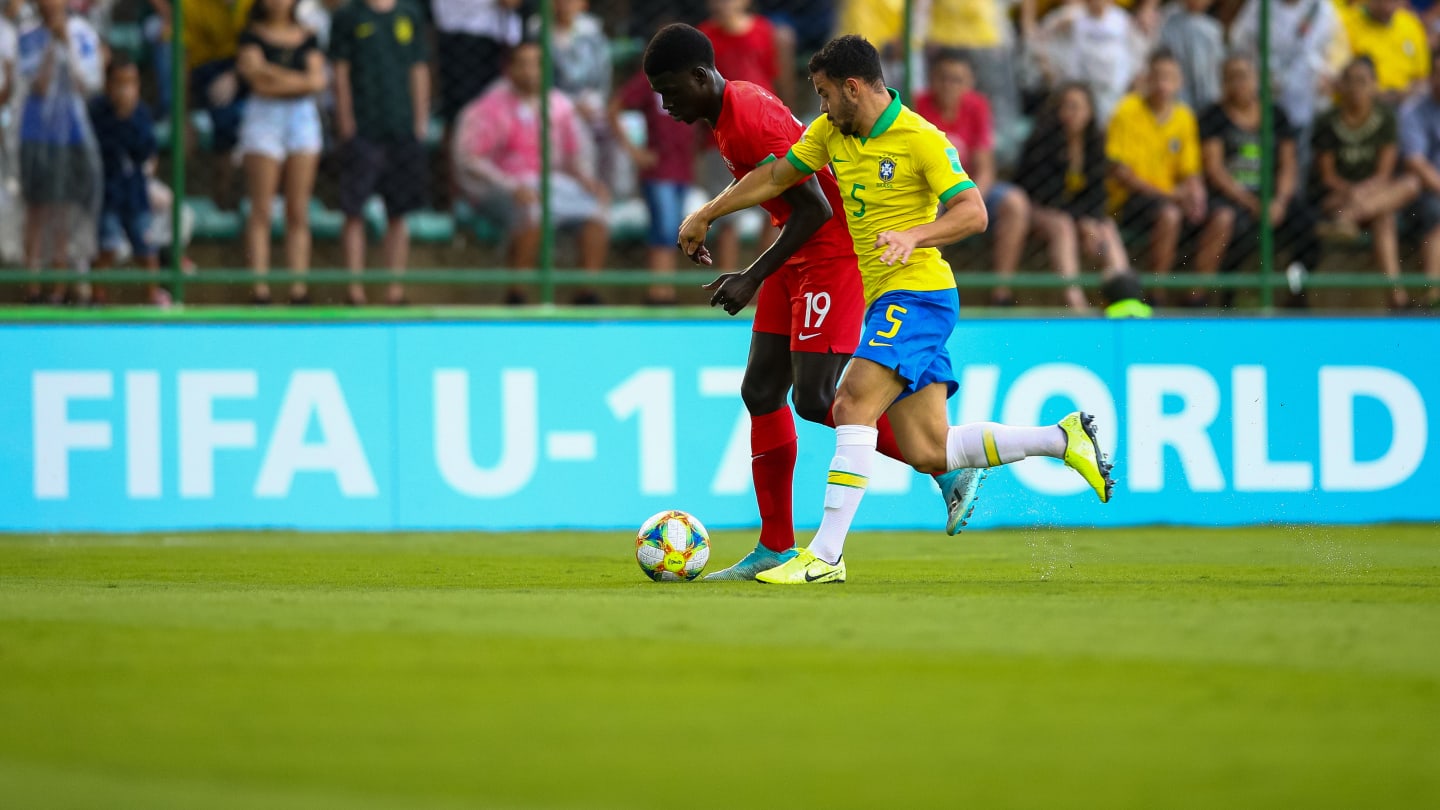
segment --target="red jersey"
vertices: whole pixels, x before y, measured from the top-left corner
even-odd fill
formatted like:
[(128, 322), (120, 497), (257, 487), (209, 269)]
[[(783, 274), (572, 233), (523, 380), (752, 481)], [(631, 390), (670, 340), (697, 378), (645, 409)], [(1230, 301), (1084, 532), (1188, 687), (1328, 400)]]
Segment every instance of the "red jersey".
[(994, 150), (994, 139), (991, 110), (987, 99), (975, 90), (962, 95), (955, 118), (946, 120), (931, 92), (925, 92), (918, 95), (911, 109), (945, 133), (957, 152), (957, 156), (962, 166), (970, 166), (974, 151)]
[[(779, 99), (760, 86), (744, 81), (728, 81), (724, 91), (722, 110), (714, 130), (716, 143), (731, 173), (739, 180), (757, 166), (775, 159), (783, 160), (792, 145), (800, 139), (806, 129)], [(813, 174), (832, 208), (832, 216), (801, 249), (794, 254), (791, 261), (816, 260), (854, 254), (854, 246), (845, 221), (844, 202), (832, 171), (827, 167)], [(777, 227), (783, 225), (791, 214), (791, 207), (781, 196), (761, 203)]]
[(713, 45), (717, 70), (728, 79), (754, 83), (773, 93), (781, 70), (773, 25), (764, 16), (752, 15), (752, 24), (749, 30), (741, 35), (727, 32), (711, 19), (701, 23), (697, 28), (708, 37)]

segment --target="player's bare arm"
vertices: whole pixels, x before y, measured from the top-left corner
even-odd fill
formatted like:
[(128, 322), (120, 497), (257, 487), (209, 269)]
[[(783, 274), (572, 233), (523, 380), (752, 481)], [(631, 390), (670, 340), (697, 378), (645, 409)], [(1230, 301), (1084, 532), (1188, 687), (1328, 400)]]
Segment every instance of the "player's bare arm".
[(728, 314), (735, 315), (748, 305), (764, 280), (782, 267), (832, 216), (833, 210), (813, 175), (803, 182), (786, 190), (781, 196), (791, 207), (792, 213), (781, 229), (775, 241), (743, 272), (724, 274), (703, 288), (713, 292), (711, 306), (722, 306)]
[(688, 256), (692, 255), (703, 246), (705, 237), (711, 224), (722, 216), (754, 206), (781, 195), (788, 189), (806, 177), (786, 160), (775, 160), (763, 166), (758, 167), (686, 218), (682, 223), (679, 233), (678, 246)]
[(907, 262), (914, 250), (921, 248), (940, 247), (957, 242), (985, 231), (988, 226), (988, 213), (978, 189), (972, 187), (956, 195), (947, 205), (943, 214), (932, 222), (901, 231), (884, 231), (877, 235), (876, 246), (886, 248), (880, 260), (887, 265)]

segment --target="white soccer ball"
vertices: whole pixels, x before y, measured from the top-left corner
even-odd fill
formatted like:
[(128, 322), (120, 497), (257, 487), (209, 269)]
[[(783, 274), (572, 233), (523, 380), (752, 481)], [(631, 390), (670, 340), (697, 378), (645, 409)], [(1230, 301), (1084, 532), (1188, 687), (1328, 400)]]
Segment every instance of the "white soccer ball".
[(654, 581), (689, 581), (699, 576), (708, 561), (710, 548), (707, 531), (697, 518), (681, 510), (667, 510), (656, 514), (644, 522), (637, 533), (636, 558), (642, 570)]

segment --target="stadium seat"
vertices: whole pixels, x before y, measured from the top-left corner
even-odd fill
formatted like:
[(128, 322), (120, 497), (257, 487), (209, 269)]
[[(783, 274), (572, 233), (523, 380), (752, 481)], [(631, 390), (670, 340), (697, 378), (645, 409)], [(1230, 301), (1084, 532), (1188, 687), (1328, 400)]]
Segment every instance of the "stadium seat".
[(143, 63), (146, 53), (146, 43), (142, 24), (135, 22), (128, 22), (112, 21), (104, 39), (113, 52), (123, 53), (133, 62), (137, 64)]
[(194, 214), (194, 222), (193, 239), (208, 241), (232, 241), (238, 239), (243, 229), (244, 218), (239, 212), (221, 210), (209, 197), (191, 196), (185, 198), (185, 204)]
[(457, 225), (465, 229), (479, 241), (485, 244), (500, 244), (503, 240), (503, 236), (497, 223), (479, 214), (464, 201), (460, 201), (455, 204), (454, 211), (454, 220)]

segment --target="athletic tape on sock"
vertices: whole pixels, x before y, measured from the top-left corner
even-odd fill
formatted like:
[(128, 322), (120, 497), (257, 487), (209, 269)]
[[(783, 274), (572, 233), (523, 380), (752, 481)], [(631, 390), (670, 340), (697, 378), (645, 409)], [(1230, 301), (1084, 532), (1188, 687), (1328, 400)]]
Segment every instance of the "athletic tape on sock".
[(832, 460), (828, 475), (824, 501), (824, 507), (834, 509), (841, 507), (847, 494), (847, 490), (864, 489), (868, 486), (868, 477), (851, 471), (852, 467), (848, 458), (837, 455)]

